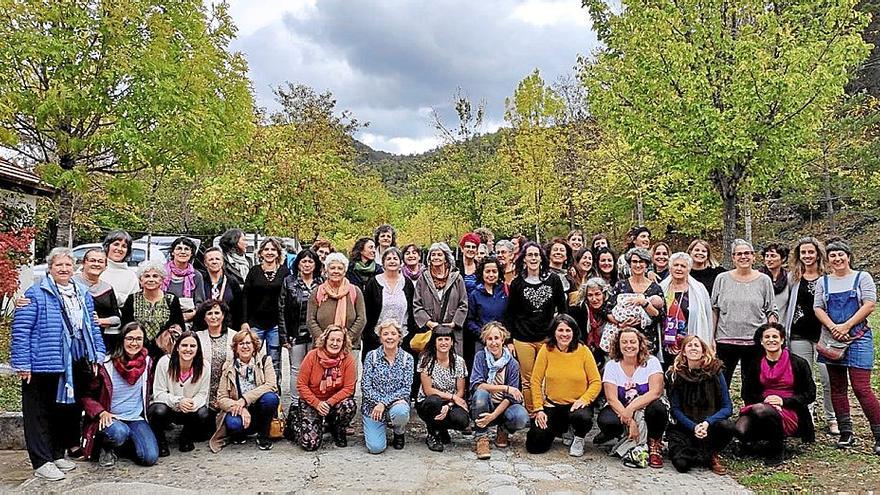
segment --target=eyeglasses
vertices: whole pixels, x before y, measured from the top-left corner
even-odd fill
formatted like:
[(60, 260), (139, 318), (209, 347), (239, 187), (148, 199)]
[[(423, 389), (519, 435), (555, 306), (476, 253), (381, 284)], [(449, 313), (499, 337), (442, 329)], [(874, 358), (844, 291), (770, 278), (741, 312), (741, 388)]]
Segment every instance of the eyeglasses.
[(477, 247), (477, 246), (471, 243), (465, 243), (463, 247), (463, 248), (468, 249), (476, 249)]
[(86, 263), (104, 263), (106, 259), (102, 258), (87, 258), (83, 260)]
[(733, 257), (747, 257), (752, 255), (755, 253), (752, 251), (744, 251), (740, 252), (737, 252), (733, 253)]
[(145, 342), (143, 337), (134, 337), (128, 336), (123, 339), (127, 343), (141, 343)]

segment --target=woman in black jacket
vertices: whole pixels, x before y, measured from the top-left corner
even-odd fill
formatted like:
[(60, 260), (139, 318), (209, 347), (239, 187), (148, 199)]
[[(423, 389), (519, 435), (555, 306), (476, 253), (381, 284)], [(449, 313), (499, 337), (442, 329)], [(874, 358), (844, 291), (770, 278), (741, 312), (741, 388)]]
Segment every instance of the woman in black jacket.
[(755, 343), (764, 349), (760, 356), (748, 361), (743, 367), (742, 397), (745, 404), (735, 425), (734, 432), (742, 440), (751, 442), (766, 441), (769, 445), (764, 451), (766, 456), (765, 463), (771, 466), (780, 465), (784, 459), (784, 437), (798, 436), (805, 442), (812, 443), (815, 439), (814, 425), (808, 407), (815, 399), (815, 385), (809, 363), (800, 357), (789, 352), (784, 343), (784, 329), (779, 323), (767, 323), (760, 326), (754, 336)]
[(242, 323), (242, 287), (226, 266), (222, 250), (218, 247), (211, 247), (205, 251), (204, 262), (206, 270), (203, 275), (206, 300), (218, 300), (226, 304), (229, 309), (226, 326), (238, 330)]
[[(292, 265), (292, 272), (284, 280), (279, 300), (279, 314), (278, 325), (281, 344), (289, 350), (291, 405), (297, 406), (299, 402), (299, 395), (297, 389), (297, 381), (301, 364), (307, 353), (312, 347), (312, 338), (308, 328), (306, 316), (308, 300), (311, 294), (324, 280), (322, 276), (322, 264), (318, 255), (310, 249), (300, 251)], [(298, 411), (297, 407), (291, 407), (290, 411)]]
[(389, 247), (383, 252), (381, 260), (384, 272), (374, 277), (366, 284), (364, 292), (364, 300), (366, 312), (366, 325), (362, 334), (362, 347), (361, 360), (364, 361), (368, 352), (381, 346), (378, 336), (374, 330), (379, 323), (388, 319), (394, 319), (401, 327), (401, 334), (406, 350), (416, 327), (413, 315), (413, 300), (415, 289), (414, 283), (402, 274), (403, 258), (401, 251), (395, 247)]

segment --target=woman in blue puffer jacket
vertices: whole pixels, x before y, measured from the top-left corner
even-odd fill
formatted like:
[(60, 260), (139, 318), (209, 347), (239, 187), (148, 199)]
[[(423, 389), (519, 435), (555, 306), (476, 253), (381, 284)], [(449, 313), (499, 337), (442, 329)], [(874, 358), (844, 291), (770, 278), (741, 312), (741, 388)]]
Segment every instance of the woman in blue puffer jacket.
[(94, 310), (93, 300), (86, 287), (71, 278), (74, 273), (74, 259), (71, 250), (64, 248), (54, 248), (48, 256), (49, 275), (26, 291), (25, 297), (29, 302), (15, 311), (12, 327), (12, 366), (22, 380), (22, 407), (25, 435), (29, 456), (37, 477), (53, 481), (63, 479), (64, 473), (75, 468), (76, 464), (65, 458), (63, 449), (79, 445), (80, 420), (82, 413), (79, 399), (105, 356), (105, 347)]

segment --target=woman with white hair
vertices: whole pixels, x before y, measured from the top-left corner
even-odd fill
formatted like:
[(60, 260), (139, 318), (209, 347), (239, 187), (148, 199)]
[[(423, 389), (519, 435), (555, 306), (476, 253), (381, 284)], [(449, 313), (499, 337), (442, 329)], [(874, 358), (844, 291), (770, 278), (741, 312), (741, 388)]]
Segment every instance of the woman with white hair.
[(607, 303), (611, 294), (612, 288), (602, 277), (591, 277), (583, 283), (576, 296), (575, 302), (569, 308), (568, 313), (575, 321), (582, 330), (580, 334), (580, 339), (590, 350), (600, 370), (604, 364), (607, 356), (607, 341), (606, 349), (602, 349), (602, 338), (608, 323), (608, 310)]
[(94, 310), (93, 299), (86, 286), (71, 279), (74, 273), (74, 259), (72, 251), (66, 248), (54, 248), (47, 258), (49, 274), (26, 291), (27, 304), (16, 309), (12, 325), (11, 363), (22, 382), (22, 409), (26, 442), (31, 463), (37, 477), (53, 481), (64, 479), (64, 473), (75, 468), (76, 464), (65, 458), (65, 449), (79, 445), (80, 421), (82, 411), (79, 401), (97, 370), (97, 365), (105, 360), (105, 350), (100, 328), (93, 316)]
[(346, 329), (353, 348), (359, 348), (361, 335), (366, 323), (366, 313), (363, 292), (346, 278), (349, 263), (347, 258), (341, 253), (329, 253), (324, 262), (327, 273), (327, 280), (321, 284), (311, 293), (307, 305), (307, 325), (315, 343), (327, 327), (334, 324)]
[(142, 263), (138, 268), (137, 273), (140, 282), (141, 290), (128, 296), (121, 311), (122, 325), (135, 321), (141, 325), (145, 333), (145, 345), (154, 361), (161, 357), (164, 353), (156, 343), (156, 339), (163, 329), (170, 323), (178, 324), (182, 330), (185, 326), (184, 319), (178, 296), (170, 293), (165, 293), (162, 289), (162, 284), (166, 274), (164, 263), (159, 260), (151, 260)]
[(413, 314), (417, 328), (413, 330), (417, 333), (431, 331), (442, 325), (452, 328), (455, 338), (455, 352), (459, 355), (463, 355), (463, 329), (468, 311), (468, 295), (463, 277), (456, 267), (452, 252), (446, 243), (439, 242), (431, 245), (428, 251), (428, 267), (416, 282), (413, 303)]
[(753, 355), (754, 335), (758, 328), (766, 323), (777, 323), (778, 315), (774, 300), (775, 295), (770, 277), (753, 268), (755, 253), (752, 244), (742, 239), (737, 239), (732, 242), (731, 248), (735, 269), (722, 273), (715, 279), (711, 299), (713, 311), (713, 334), (718, 357), (724, 364), (724, 371), (726, 382), (729, 389), (737, 365), (742, 361), (745, 367)]
[(662, 280), (659, 285), (663, 291), (667, 307), (664, 329), (663, 343), (664, 363), (669, 366), (682, 349), (681, 342), (687, 335), (695, 335), (708, 345), (712, 345), (712, 307), (709, 293), (702, 284), (689, 275), (693, 262), (690, 256), (683, 252), (676, 252), (669, 257), (669, 276)]

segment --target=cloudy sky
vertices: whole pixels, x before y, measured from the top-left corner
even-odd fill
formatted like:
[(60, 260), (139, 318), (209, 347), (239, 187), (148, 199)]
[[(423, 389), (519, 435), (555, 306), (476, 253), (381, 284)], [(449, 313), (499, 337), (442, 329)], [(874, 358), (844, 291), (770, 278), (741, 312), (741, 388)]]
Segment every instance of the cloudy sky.
[(231, 13), (240, 31), (232, 48), (246, 54), (259, 106), (273, 109), (272, 88), (286, 81), (304, 83), (320, 91), (329, 90), (337, 97), (339, 108), (352, 110), (357, 119), (371, 122), (357, 137), (374, 148), (396, 153), (423, 152), (436, 146), (440, 141), (431, 125), (431, 109), (436, 109), (453, 124), (452, 97), (458, 87), (473, 100), (487, 100), (487, 132), (503, 124), (503, 99), (512, 94), (519, 81), (537, 67), (547, 82), (572, 71), (577, 55), (590, 53), (596, 43), (586, 11), (580, 8), (581, 0), (436, 0), (432, 1), (380, 0), (231, 0)]

